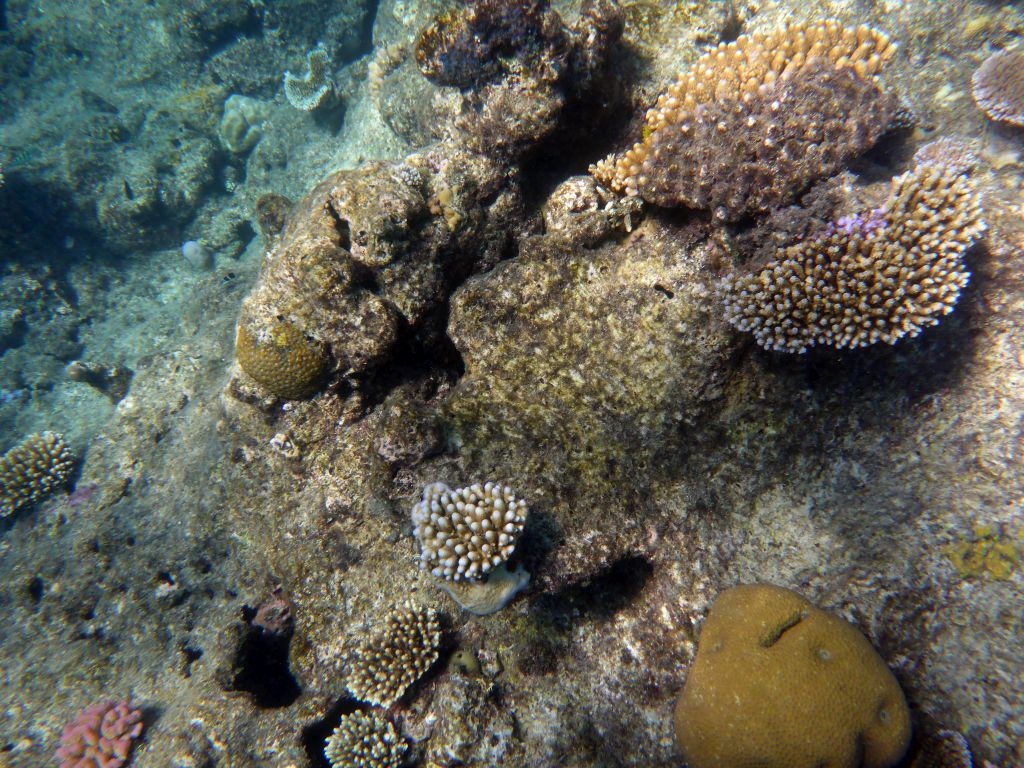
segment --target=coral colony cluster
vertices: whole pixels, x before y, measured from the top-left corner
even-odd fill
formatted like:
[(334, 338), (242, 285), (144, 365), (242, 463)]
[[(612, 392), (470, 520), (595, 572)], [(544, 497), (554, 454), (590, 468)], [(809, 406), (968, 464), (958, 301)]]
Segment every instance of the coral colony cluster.
[[(236, 356), (247, 386), (280, 399), (305, 400), (341, 380), (368, 390), (394, 352), (442, 338), (452, 289), (507, 257), (526, 204), (518, 176), (522, 157), (555, 129), (563, 109), (590, 86), (622, 29), (622, 12), (612, 0), (586, 0), (578, 22), (568, 27), (543, 0), (479, 0), (437, 18), (416, 42), (415, 63), (428, 80), (459, 90), (445, 140), (393, 163), (331, 174), (297, 205), (277, 196), (262, 199), (259, 214), (269, 246), (259, 282), (245, 301), (237, 328)], [(589, 212), (613, 211), (624, 196), (637, 214), (644, 203), (698, 210), (710, 226), (748, 222), (778, 210), (873, 146), (896, 119), (897, 99), (880, 77), (896, 46), (881, 31), (824, 20), (744, 36), (707, 52), (657, 99), (634, 146), (595, 164), (576, 184)], [(676, 715), (677, 740), (691, 768), (751, 765), (891, 767), (900, 761), (910, 741), (909, 711), (899, 686), (881, 658), (853, 626), (779, 587), (757, 585), (722, 592), (710, 612)], [(756, 263), (728, 270), (718, 290), (726, 321), (767, 350), (801, 354), (816, 346), (848, 349), (915, 336), (952, 311), (969, 277), (963, 256), (985, 229), (979, 198), (968, 175), (974, 155), (966, 144), (949, 141), (922, 149), (913, 168), (893, 179), (886, 200), (862, 211), (836, 210), (831, 224)], [(435, 481), (424, 488), (410, 515), (421, 566), (464, 609), (481, 616), (502, 609), (529, 581), (529, 573), (508, 567), (530, 517), (526, 501), (508, 486), (488, 481), (456, 489)], [(350, 658), (346, 687), (365, 708), (342, 716), (323, 751), (334, 768), (387, 768), (401, 765), (409, 747), (388, 713), (437, 662), (442, 646), (441, 616), (435, 609), (409, 603), (396, 607)], [(93, 705), (66, 727), (57, 754), (63, 768), (119, 768), (142, 731), (141, 713), (127, 701)], [(66, 483), (74, 463), (62, 436), (49, 432), (27, 438), (0, 458), (0, 518), (40, 499)], [(974, 99), (992, 119), (1024, 123), (1024, 71), (1019, 53), (999, 53), (987, 60), (974, 77)], [(332, 90), (327, 53), (319, 47), (308, 55), (306, 75), (285, 75), (285, 97), (300, 110), (316, 109)], [(242, 128), (263, 122), (240, 116)]]

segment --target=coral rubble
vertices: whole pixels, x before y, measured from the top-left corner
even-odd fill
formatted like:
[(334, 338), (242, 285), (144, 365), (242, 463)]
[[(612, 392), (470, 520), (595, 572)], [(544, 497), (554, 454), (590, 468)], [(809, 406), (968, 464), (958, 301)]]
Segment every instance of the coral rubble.
[(643, 140), (619, 158), (609, 158), (591, 167), (595, 176), (614, 189), (663, 206), (684, 206), (712, 210), (718, 219), (733, 220), (772, 209), (787, 202), (816, 179), (831, 175), (874, 144), (894, 116), (897, 102), (876, 76), (896, 49), (885, 34), (864, 26), (851, 30), (831, 21), (813, 24), (793, 24), (770, 33), (743, 36), (704, 55), (690, 70), (682, 74), (647, 114)]
[(910, 712), (898, 683), (877, 652), (853, 625), (818, 608), (793, 591), (770, 585), (743, 585), (719, 594), (701, 631), (699, 646), (675, 711), (675, 727), (679, 745), (690, 768), (728, 768), (741, 765), (758, 765), (767, 768), (814, 768), (825, 764), (839, 768), (892, 768), (907, 751), (911, 735)]
[(41, 500), (65, 484), (74, 466), (74, 459), (62, 435), (52, 432), (45, 432), (31, 435), (7, 451), (0, 459), (0, 517), (8, 516), (23, 507)]
[(408, 688), (426, 672), (438, 658), (441, 639), (440, 621), (436, 611), (408, 603), (391, 612), (384, 621), (384, 625), (358, 649), (353, 658), (347, 684), (350, 691), (359, 700), (382, 706), (389, 706), (398, 700)]
[(967, 178), (937, 164), (927, 163), (894, 179), (888, 201), (881, 210), (839, 221), (826, 233), (782, 250), (772, 261), (754, 273), (728, 276), (722, 283), (726, 319), (740, 330), (750, 331), (759, 345), (772, 351), (803, 352), (817, 344), (849, 349), (881, 342), (892, 344), (906, 336), (913, 337), (951, 312), (969, 276), (962, 259), (965, 252), (984, 229), (979, 200)]

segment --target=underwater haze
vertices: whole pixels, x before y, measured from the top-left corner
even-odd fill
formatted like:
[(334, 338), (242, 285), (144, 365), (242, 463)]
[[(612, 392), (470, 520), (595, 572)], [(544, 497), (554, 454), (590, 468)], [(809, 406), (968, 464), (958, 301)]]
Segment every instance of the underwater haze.
[(1024, 755), (1024, 3), (971, 0), (1, 0), (0, 14), (0, 768), (1022, 768)]

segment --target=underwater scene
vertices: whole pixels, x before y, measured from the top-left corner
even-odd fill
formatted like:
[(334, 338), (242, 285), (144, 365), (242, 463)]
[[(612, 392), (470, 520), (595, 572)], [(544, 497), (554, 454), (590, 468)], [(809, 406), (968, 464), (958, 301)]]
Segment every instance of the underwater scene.
[(1024, 768), (1024, 2), (968, 0), (0, 0), (0, 768)]

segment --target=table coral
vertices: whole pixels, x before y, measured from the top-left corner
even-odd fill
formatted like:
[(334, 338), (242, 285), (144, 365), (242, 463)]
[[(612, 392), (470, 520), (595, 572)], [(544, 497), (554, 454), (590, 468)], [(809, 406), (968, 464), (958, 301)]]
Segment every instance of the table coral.
[(407, 744), (400, 738), (393, 725), (376, 713), (358, 711), (347, 715), (343, 715), (339, 724), (328, 739), (325, 746), (325, 754), (332, 768), (398, 768), (408, 748)]
[(647, 113), (643, 139), (619, 158), (609, 157), (590, 168), (597, 178), (614, 189), (663, 206), (684, 206), (712, 210), (720, 220), (733, 220), (772, 209), (787, 202), (816, 179), (832, 175), (853, 158), (872, 146), (888, 125), (896, 109), (895, 99), (882, 85), (877, 75), (896, 50), (885, 34), (864, 26), (849, 30), (834, 21), (811, 24), (794, 24), (767, 34), (746, 35), (706, 53), (665, 92)]
[(675, 728), (678, 742), (690, 768), (734, 768), (745, 764), (770, 768), (815, 768), (824, 764), (836, 768), (889, 768), (899, 763), (911, 740), (910, 714), (901, 689), (883, 660), (854, 626), (818, 608), (796, 593), (773, 585), (741, 585), (718, 595), (702, 630), (697, 653), (675, 711)]
[(801, 353), (818, 344), (850, 349), (881, 342), (892, 344), (906, 336), (913, 337), (952, 311), (969, 276), (961, 257), (984, 229), (980, 202), (967, 178), (940, 164), (926, 163), (894, 179), (888, 201), (881, 210), (837, 222), (826, 233), (780, 251), (772, 261), (752, 274), (730, 275), (722, 283), (726, 319), (738, 329), (753, 333), (758, 344), (766, 349)]
[(8, 516), (23, 507), (41, 500), (65, 484), (74, 466), (74, 459), (62, 435), (51, 431), (29, 436), (6, 452), (0, 459), (0, 518)]
[(133, 745), (143, 731), (142, 711), (128, 701), (119, 702), (109, 701), (97, 703), (83, 710), (77, 718), (65, 727), (61, 736), (61, 745), (55, 753), (60, 762), (61, 768), (121, 768), (127, 761)]
[(347, 684), (349, 689), (358, 700), (388, 707), (398, 700), (408, 688), (426, 672), (438, 658), (441, 639), (440, 621), (436, 611), (408, 603), (393, 611), (387, 616), (383, 627), (364, 643), (354, 655)]
[(975, 72), (972, 78), (973, 93), (974, 99), (981, 110), (993, 120), (1004, 121), (1016, 125), (1024, 125), (1024, 51), (1000, 51), (989, 56)]

